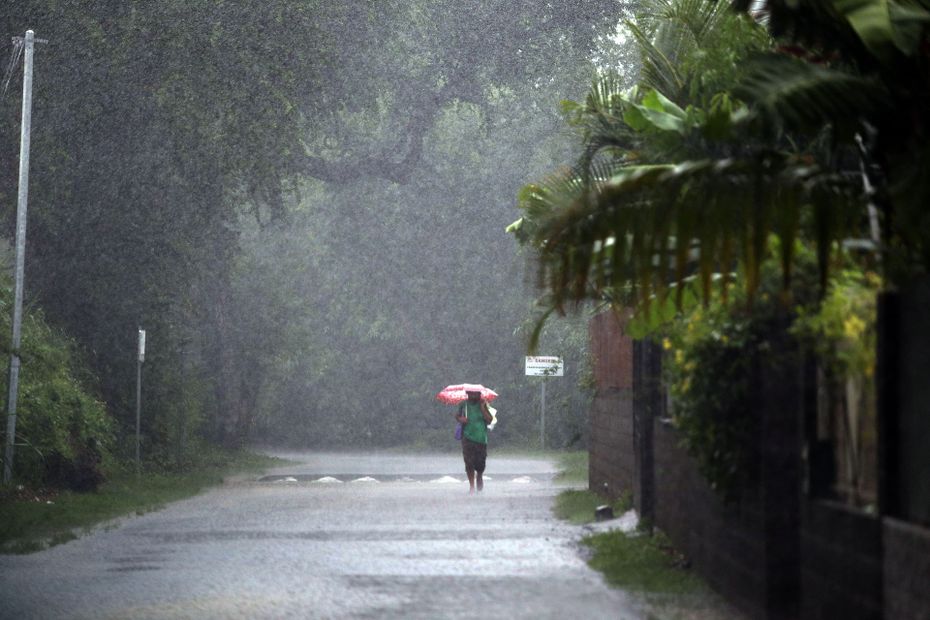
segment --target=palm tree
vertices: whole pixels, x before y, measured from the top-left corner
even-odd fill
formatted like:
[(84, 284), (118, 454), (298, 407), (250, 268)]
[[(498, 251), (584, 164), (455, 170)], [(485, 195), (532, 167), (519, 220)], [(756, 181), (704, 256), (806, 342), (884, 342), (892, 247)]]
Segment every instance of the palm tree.
[[(779, 0), (767, 0), (754, 9), (766, 18), (770, 31), (785, 42), (780, 51), (757, 59), (739, 92), (752, 103), (759, 119), (770, 130), (806, 135), (831, 126), (836, 143), (858, 153), (866, 191), (881, 213), (881, 250), (886, 275), (891, 282), (901, 284), (916, 274), (930, 272), (930, 211), (926, 210), (930, 193), (930, 116), (930, 0), (862, 0), (837, 2), (812, 0), (790, 3)], [(738, 9), (750, 11), (751, 1), (737, 0)]]
[[(802, 142), (768, 132), (762, 120), (733, 95), (742, 62), (750, 53), (766, 53), (770, 46), (758, 27), (705, 0), (661, 1), (663, 22), (655, 32), (631, 24), (643, 55), (643, 81), (637, 89), (622, 91), (619, 80), (608, 75), (594, 84), (584, 104), (568, 106), (571, 123), (581, 130), (584, 149), (575, 168), (525, 188), (520, 199), (527, 216), (514, 227), (539, 250), (541, 282), (551, 295), (553, 308), (590, 298), (631, 299), (647, 305), (653, 297), (664, 298), (673, 282), (680, 302), (684, 279), (697, 272), (706, 298), (711, 294), (713, 274), (721, 272), (724, 295), (733, 265), (741, 266), (750, 298), (759, 281), (759, 270), (771, 232), (780, 236), (786, 288), (790, 277), (794, 242), (805, 218), (821, 249), (820, 258), (825, 274), (830, 245), (848, 232), (864, 200), (858, 174), (830, 167), (833, 156), (823, 131)], [(656, 87), (670, 89), (668, 96)]]
[[(557, 310), (568, 302), (626, 294), (642, 303), (665, 295), (673, 282), (680, 296), (684, 278), (697, 271), (706, 298), (712, 293), (711, 278), (715, 272), (723, 273), (723, 294), (733, 265), (741, 268), (750, 299), (758, 284), (759, 268), (770, 234), (778, 235), (786, 290), (790, 279), (795, 238), (803, 231), (816, 242), (821, 271), (826, 278), (831, 247), (849, 235), (862, 236), (870, 200), (884, 202), (884, 259), (890, 275), (930, 268), (930, 220), (923, 207), (930, 195), (930, 180), (919, 171), (930, 169), (930, 144), (926, 139), (928, 51), (925, 5), (888, 4), (895, 20), (878, 35), (870, 17), (854, 7), (844, 14), (823, 3), (801, 2), (797, 11), (780, 2), (766, 3), (761, 16), (773, 34), (788, 36), (792, 46), (764, 47), (750, 27), (741, 39), (733, 38), (737, 18), (707, 0), (662, 0), (658, 6), (673, 18), (653, 32), (633, 25), (644, 58), (642, 87), (624, 93), (616, 79), (607, 77), (594, 84), (584, 104), (567, 107), (572, 123), (581, 130), (584, 150), (575, 168), (523, 189), (520, 200), (527, 216), (514, 227), (539, 249), (542, 282)], [(710, 52), (729, 46), (746, 68), (707, 82), (702, 73), (724, 71), (701, 64)], [(888, 65), (905, 60), (905, 71)], [(862, 159), (869, 175), (863, 183)]]

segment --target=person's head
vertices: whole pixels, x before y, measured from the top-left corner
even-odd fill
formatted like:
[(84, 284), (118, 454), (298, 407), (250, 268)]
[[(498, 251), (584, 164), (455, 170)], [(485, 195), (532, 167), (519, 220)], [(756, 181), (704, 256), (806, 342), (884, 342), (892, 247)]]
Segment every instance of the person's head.
[(472, 402), (478, 402), (481, 396), (481, 391), (467, 391), (466, 394), (468, 398), (468, 400)]

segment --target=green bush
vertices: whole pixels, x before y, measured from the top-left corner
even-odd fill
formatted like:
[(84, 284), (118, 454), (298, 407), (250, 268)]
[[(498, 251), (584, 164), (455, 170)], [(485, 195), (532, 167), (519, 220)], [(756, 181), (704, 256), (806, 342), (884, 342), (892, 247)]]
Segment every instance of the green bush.
[(699, 470), (714, 490), (728, 500), (736, 499), (740, 488), (755, 477), (758, 424), (754, 380), (757, 372), (770, 372), (785, 361), (774, 356), (773, 339), (794, 338), (786, 329), (796, 315), (819, 306), (814, 254), (799, 244), (795, 250), (799, 263), (789, 296), (783, 294), (777, 240), (771, 240), (772, 254), (762, 266), (760, 288), (755, 298), (750, 301), (739, 288), (727, 303), (719, 295), (707, 305), (688, 308), (665, 326), (662, 342), (665, 353), (663, 366), (672, 399), (672, 419), (682, 438), (683, 445), (696, 460)]
[[(25, 309), (22, 323), (21, 364), (18, 396), (14, 475), (16, 479), (31, 484), (44, 484), (84, 491), (95, 489), (103, 479), (102, 473), (110, 456), (113, 439), (113, 427), (104, 405), (94, 397), (87, 386), (93, 379), (83, 376), (75, 343), (45, 321), (41, 312), (34, 309)], [(0, 284), (0, 348), (8, 362), (11, 352), (12, 289), (7, 277)]]
[(877, 344), (877, 296), (882, 287), (882, 280), (875, 272), (856, 269), (847, 269), (838, 273), (832, 281), (822, 304), (815, 308), (801, 310), (791, 332), (814, 352), (831, 373), (843, 377), (863, 377), (870, 379), (874, 376)]

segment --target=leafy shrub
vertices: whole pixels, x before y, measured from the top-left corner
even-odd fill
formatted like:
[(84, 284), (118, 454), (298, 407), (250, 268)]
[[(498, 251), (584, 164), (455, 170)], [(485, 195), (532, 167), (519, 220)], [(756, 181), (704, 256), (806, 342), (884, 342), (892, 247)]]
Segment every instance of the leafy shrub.
[(861, 376), (871, 378), (874, 374), (876, 359), (877, 335), (876, 327), (877, 315), (877, 297), (882, 285), (881, 278), (874, 272), (847, 268), (836, 275), (821, 305), (812, 309), (802, 309), (791, 331), (816, 353), (820, 361), (826, 364), (830, 371), (838, 376)]
[(697, 461), (700, 472), (715, 490), (728, 498), (734, 497), (740, 485), (753, 476), (753, 436), (757, 427), (752, 405), (752, 364), (758, 353), (761, 341), (760, 326), (749, 317), (732, 314), (728, 308), (718, 307), (713, 309), (693, 311), (673, 336), (662, 341), (671, 363), (665, 363), (673, 405), (673, 421), (681, 433), (684, 446)]
[[(13, 472), (17, 479), (33, 484), (47, 484), (82, 491), (94, 490), (103, 480), (102, 468), (109, 458), (113, 437), (112, 423), (103, 404), (92, 396), (87, 386), (88, 378), (82, 377), (75, 342), (45, 322), (40, 310), (24, 310), (22, 327), (21, 364), (17, 409), (16, 448)], [(8, 361), (11, 354), (12, 291), (8, 278), (4, 278), (0, 290), (0, 348)]]
[(799, 312), (818, 306), (815, 261), (812, 254), (799, 244), (796, 251), (801, 260), (791, 292), (793, 304), (786, 304), (777, 260), (779, 244), (774, 240), (772, 254), (762, 267), (759, 293), (751, 303), (738, 289), (728, 304), (718, 296), (708, 305), (688, 308), (664, 327), (665, 371), (672, 400), (672, 420), (681, 434), (683, 445), (696, 460), (699, 470), (714, 490), (729, 500), (737, 498), (741, 487), (757, 475), (758, 418), (756, 413), (753, 382), (761, 373), (770, 372), (786, 361), (775, 357), (772, 338), (793, 338), (786, 330), (789, 320)]
[(878, 483), (875, 473), (878, 469), (877, 411), (875, 374), (877, 339), (877, 296), (883, 281), (874, 272), (848, 269), (838, 273), (832, 282), (822, 303), (816, 308), (801, 310), (791, 332), (819, 359), (819, 407), (816, 442), (811, 450), (812, 493), (837, 498), (867, 509), (874, 509), (877, 501)]

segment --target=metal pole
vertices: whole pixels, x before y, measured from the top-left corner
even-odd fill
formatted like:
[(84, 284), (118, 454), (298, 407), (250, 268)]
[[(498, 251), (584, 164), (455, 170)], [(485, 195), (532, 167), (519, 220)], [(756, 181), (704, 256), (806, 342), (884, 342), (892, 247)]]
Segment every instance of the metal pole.
[(22, 308), (27, 207), (31, 128), (33, 57), (35, 37), (32, 29), (25, 32), (24, 45), (24, 71), (22, 109), (20, 164), (19, 177), (16, 234), (14, 306), (12, 330), (11, 358), (9, 370), (6, 447), (4, 462), (3, 481), (7, 485), (12, 479), (16, 425), (16, 416), (20, 362), (19, 352), (21, 341)]
[(544, 376), (541, 383), (541, 414), (540, 437), (540, 441), (541, 449), (545, 449), (545, 424), (546, 382), (547, 378)]
[(137, 477), (141, 475), (141, 451), (140, 447), (141, 439), (141, 397), (142, 375), (142, 365), (144, 360), (145, 348), (145, 331), (139, 328), (138, 333), (137, 356), (136, 417), (136, 440), (135, 451), (136, 469)]
[(137, 360), (137, 378), (136, 401), (136, 425), (135, 450), (136, 470), (137, 476), (141, 474), (141, 455), (140, 444), (141, 422), (141, 376), (142, 362)]

